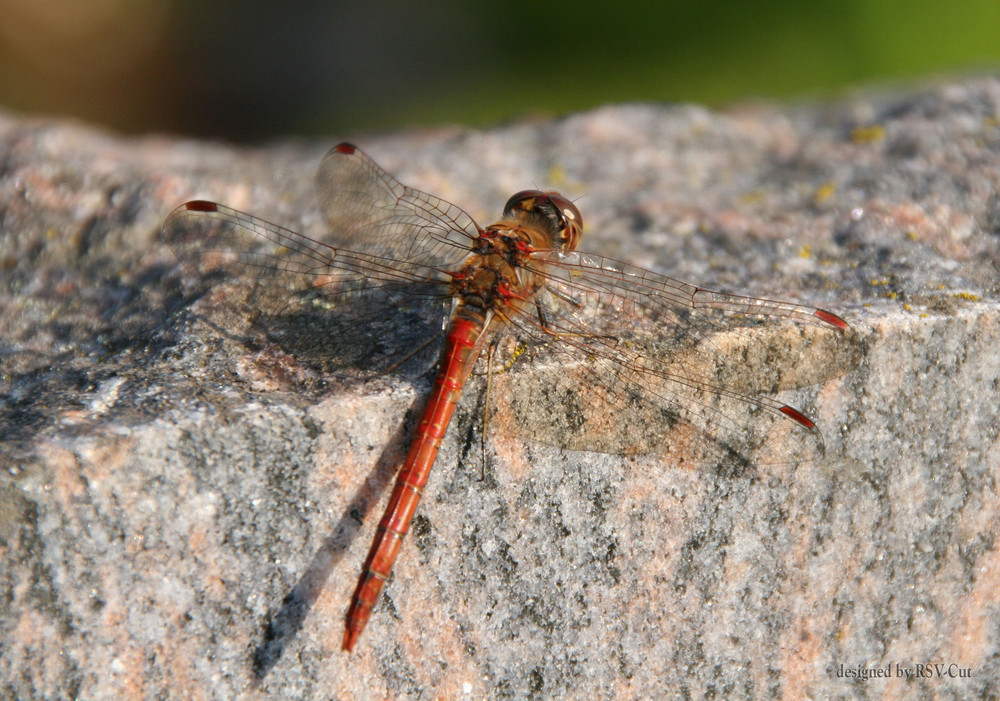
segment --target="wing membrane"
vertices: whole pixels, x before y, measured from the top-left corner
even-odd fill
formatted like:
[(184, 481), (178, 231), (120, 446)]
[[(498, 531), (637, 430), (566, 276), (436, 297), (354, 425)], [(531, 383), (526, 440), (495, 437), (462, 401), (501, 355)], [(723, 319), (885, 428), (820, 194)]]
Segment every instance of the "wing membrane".
[[(546, 279), (548, 289), (539, 295), (535, 312), (511, 319), (519, 341), (534, 358), (530, 372), (519, 363), (496, 382), (502, 386), (512, 424), (528, 426), (530, 436), (568, 448), (620, 453), (661, 453), (694, 462), (790, 462), (823, 454), (823, 442), (818, 430), (800, 411), (766, 394), (817, 383), (847, 371), (857, 360), (858, 346), (855, 332), (836, 315), (812, 307), (714, 292), (618, 261), (584, 253), (538, 252), (532, 271)], [(802, 360), (809, 355), (819, 359), (810, 365)]]
[(398, 261), (417, 261), (429, 268), (449, 270), (454, 268), (468, 255), (472, 242), (480, 233), (480, 229), (469, 215), (458, 207), (434, 196), (401, 184), (360, 150), (345, 143), (330, 150), (321, 163), (317, 177), (320, 203), (333, 237), (339, 243), (353, 249), (370, 251), (375, 254)]

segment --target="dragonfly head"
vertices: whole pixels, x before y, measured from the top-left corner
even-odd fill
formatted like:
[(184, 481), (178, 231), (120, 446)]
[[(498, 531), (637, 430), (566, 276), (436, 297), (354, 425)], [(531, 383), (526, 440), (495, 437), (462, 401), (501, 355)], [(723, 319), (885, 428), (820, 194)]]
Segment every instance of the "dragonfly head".
[(572, 250), (576, 248), (581, 236), (583, 225), (582, 217), (577, 207), (568, 199), (558, 193), (535, 190), (524, 190), (513, 195), (506, 203), (503, 214), (505, 218), (529, 222), (537, 226), (542, 226), (551, 238), (553, 248), (564, 250)]

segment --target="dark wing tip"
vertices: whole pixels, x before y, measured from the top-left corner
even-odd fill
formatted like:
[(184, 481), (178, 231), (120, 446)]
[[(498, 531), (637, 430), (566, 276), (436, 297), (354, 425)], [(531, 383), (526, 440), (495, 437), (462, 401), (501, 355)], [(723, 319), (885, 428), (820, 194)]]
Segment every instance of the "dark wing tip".
[(339, 153), (347, 155), (352, 155), (357, 151), (357, 147), (352, 144), (344, 142), (335, 146), (333, 150)]
[(815, 423), (798, 410), (793, 407), (786, 405), (779, 407), (779, 411), (807, 429), (815, 429)]
[(814, 317), (830, 325), (840, 329), (845, 329), (849, 328), (849, 324), (837, 315), (822, 309), (817, 309), (813, 314)]
[(195, 201), (190, 201), (182, 205), (181, 208), (187, 211), (206, 212), (214, 212), (218, 211), (218, 205), (212, 202), (200, 200), (193, 200)]

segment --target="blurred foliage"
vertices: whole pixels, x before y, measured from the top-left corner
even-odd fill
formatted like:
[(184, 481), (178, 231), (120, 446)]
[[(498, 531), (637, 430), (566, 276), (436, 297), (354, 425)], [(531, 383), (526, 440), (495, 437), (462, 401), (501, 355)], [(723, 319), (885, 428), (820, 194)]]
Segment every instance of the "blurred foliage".
[(872, 81), (905, 80), (943, 72), (995, 69), (1000, 63), (1000, 1), (966, 0), (948, 4), (921, 0), (880, 0), (793, 4), (771, 0), (719, 3), (676, 0), (623, 3), (533, 2), (464, 3), (442, 0), (406, 4), (384, 0), (282, 3), (212, 0), (0, 0), (0, 100), (12, 109), (70, 114), (132, 132), (170, 130), (249, 141), (282, 134), (330, 134), (442, 123), (488, 123), (532, 113), (556, 114), (619, 101), (691, 101), (719, 105), (743, 99), (812, 96)]

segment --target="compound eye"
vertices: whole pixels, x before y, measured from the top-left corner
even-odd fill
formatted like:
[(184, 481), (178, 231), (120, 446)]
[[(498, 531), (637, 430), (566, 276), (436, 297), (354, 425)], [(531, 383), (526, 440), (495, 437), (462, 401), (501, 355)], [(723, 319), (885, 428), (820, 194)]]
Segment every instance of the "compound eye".
[(535, 190), (523, 190), (510, 197), (504, 208), (504, 217), (517, 219), (521, 215), (533, 215), (537, 220), (544, 221), (550, 234), (553, 238), (552, 243), (553, 247), (568, 250), (575, 249), (580, 239), (582, 227), (582, 217), (576, 206), (570, 201), (558, 193)]
[(537, 206), (536, 200), (545, 196), (544, 192), (537, 190), (523, 190), (516, 193), (510, 197), (505, 205), (503, 212), (504, 217), (508, 217), (516, 216), (516, 212), (529, 212), (535, 210)]
[(548, 197), (554, 206), (560, 213), (568, 225), (575, 225), (579, 230), (583, 228), (582, 216), (574, 203), (557, 193), (548, 193)]

